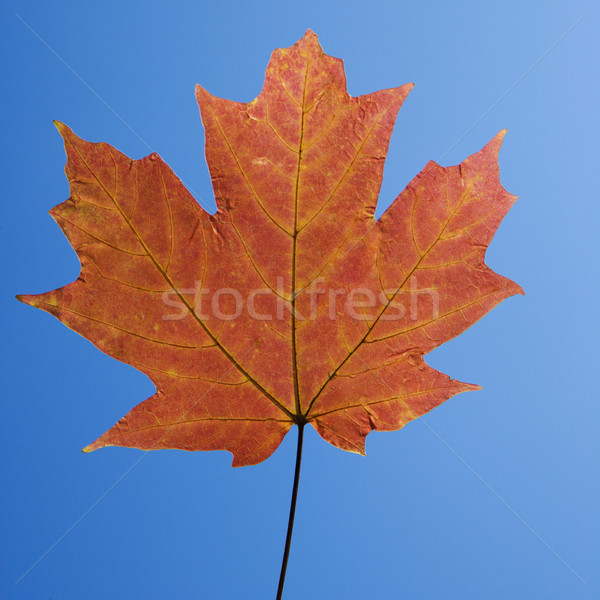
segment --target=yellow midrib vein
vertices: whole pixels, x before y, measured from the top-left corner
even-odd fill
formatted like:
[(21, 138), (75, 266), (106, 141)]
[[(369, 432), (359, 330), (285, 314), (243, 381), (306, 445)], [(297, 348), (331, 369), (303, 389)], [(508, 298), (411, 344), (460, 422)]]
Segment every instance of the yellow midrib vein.
[(294, 215), (294, 225), (292, 259), (292, 278), (291, 287), (292, 291), (291, 308), (292, 346), (292, 360), (295, 406), (297, 418), (301, 418), (302, 413), (300, 400), (299, 383), (297, 352), (297, 341), (296, 336), (297, 332), (296, 321), (296, 276), (297, 260), (298, 222), (298, 216), (302, 155), (303, 147), (306, 92), (308, 79), (309, 61), (309, 55), (307, 54), (302, 103), (300, 130), (300, 135), (298, 149), (298, 162), (296, 180)]

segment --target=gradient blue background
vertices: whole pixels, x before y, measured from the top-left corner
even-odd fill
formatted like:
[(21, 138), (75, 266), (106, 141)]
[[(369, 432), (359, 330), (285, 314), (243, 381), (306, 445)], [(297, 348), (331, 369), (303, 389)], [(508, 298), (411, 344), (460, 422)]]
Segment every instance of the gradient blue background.
[[(61, 119), (87, 140), (108, 142), (135, 158), (157, 151), (207, 206), (215, 207), (203, 152), (203, 132), (192, 88), (197, 81), (216, 95), (247, 102), (258, 94), (272, 49), (294, 44), (309, 26), (318, 33), (325, 52), (344, 59), (352, 96), (413, 81), (417, 84), (400, 112), (385, 170), (380, 206), (385, 208), (430, 158), (453, 165), (479, 149), (502, 128), (509, 129), (500, 158), (502, 183), (520, 199), (503, 223), (486, 256), (489, 266), (520, 283), (528, 295), (510, 298), (459, 338), (428, 355), (430, 364), (459, 379), (483, 385), (484, 391), (457, 396), (398, 433), (369, 435), (366, 458), (333, 449), (309, 427), (285, 599), (592, 599), (600, 597), (598, 337), (599, 69), (599, 9), (591, 0), (516, 2), (269, 1), (235, 2), (4, 2), (1, 10), (2, 78), (1, 110), (2, 376), (2, 569), (0, 597), (7, 599), (262, 599), (275, 597), (291, 489), (296, 434), (293, 430), (273, 457), (259, 466), (231, 470), (229, 454), (161, 451), (148, 454), (102, 499), (102, 495), (143, 455), (139, 450), (109, 449), (86, 455), (79, 451), (154, 390), (146, 376), (106, 356), (50, 316), (15, 301), (14, 294), (45, 292), (77, 278), (78, 259), (46, 211), (68, 197), (62, 142), (51, 121)], [(456, 147), (452, 145), (585, 13), (585, 17)], [(100, 498), (98, 504), (15, 586), (14, 582)], [(16, 12), (96, 93), (102, 102), (15, 16)]]

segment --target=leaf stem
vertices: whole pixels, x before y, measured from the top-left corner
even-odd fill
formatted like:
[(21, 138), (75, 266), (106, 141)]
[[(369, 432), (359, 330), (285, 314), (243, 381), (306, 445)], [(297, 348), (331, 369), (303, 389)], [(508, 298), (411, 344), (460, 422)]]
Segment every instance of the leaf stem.
[(282, 596), (286, 573), (292, 537), (297, 497), (301, 465), (304, 427), (306, 423), (298, 423), (298, 435), (296, 460), (292, 496), (284, 551), (280, 575), (276, 600), (281, 600)]

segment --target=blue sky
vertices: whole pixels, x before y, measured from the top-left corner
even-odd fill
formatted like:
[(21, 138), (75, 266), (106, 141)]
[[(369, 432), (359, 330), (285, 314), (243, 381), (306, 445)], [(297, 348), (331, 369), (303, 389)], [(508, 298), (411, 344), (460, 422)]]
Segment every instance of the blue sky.
[(385, 208), (430, 159), (453, 165), (480, 148), (501, 129), (509, 129), (500, 157), (502, 183), (520, 199), (505, 219), (486, 256), (489, 266), (522, 285), (527, 295), (510, 298), (458, 338), (428, 355), (428, 363), (460, 380), (482, 384), (482, 392), (459, 395), (399, 432), (369, 435), (366, 458), (336, 450), (307, 428), (302, 479), (285, 598), (522, 599), (585, 600), (600, 597), (598, 338), (599, 67), (599, 8), (590, 1), (527, 2), (305, 2), (290, 4), (263, 1), (210, 3), (165, 2), (8, 2), (1, 7), (2, 93), (1, 193), (3, 262), (1, 306), (3, 390), (0, 419), (2, 564), (0, 596), (7, 599), (202, 598), (269, 598), (275, 595), (288, 512), (295, 447), (294, 430), (269, 460), (255, 467), (230, 469), (230, 454), (107, 449), (86, 455), (79, 451), (154, 390), (146, 376), (106, 356), (50, 316), (15, 301), (14, 294), (48, 291), (74, 280), (79, 272), (77, 257), (47, 211), (68, 197), (62, 142), (51, 121), (61, 119), (87, 140), (108, 142), (135, 159), (156, 150), (207, 206), (215, 206), (203, 153), (203, 132), (194, 95), (196, 82), (221, 97), (248, 102), (259, 93), (271, 50), (294, 44), (310, 26), (327, 53), (345, 60), (349, 92), (357, 95), (414, 81), (416, 86), (400, 112), (387, 161), (379, 206)]

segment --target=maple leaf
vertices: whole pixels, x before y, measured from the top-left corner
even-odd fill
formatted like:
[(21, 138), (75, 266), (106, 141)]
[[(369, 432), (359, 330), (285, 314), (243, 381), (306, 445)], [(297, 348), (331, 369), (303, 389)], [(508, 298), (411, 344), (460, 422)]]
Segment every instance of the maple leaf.
[(50, 211), (81, 259), (81, 274), (75, 282), (46, 294), (19, 296), (20, 300), (49, 312), (108, 354), (148, 374), (158, 392), (140, 404), (85, 450), (120, 445), (144, 449), (229, 450), (235, 466), (259, 463), (274, 451), (292, 425), (311, 423), (323, 438), (342, 449), (364, 453), (365, 436), (372, 430), (396, 430), (456, 394), (479, 387), (454, 380), (426, 365), (423, 355), (465, 330), (502, 300), (523, 290), (484, 265), (484, 254), (500, 222), (516, 198), (500, 185), (497, 159), (503, 132), (460, 165), (444, 168), (431, 161), (376, 222), (374, 218), (385, 158), (396, 115), (413, 84), (353, 98), (347, 94), (342, 60), (324, 55), (315, 34), (310, 31), (292, 47), (274, 51), (260, 96), (248, 104), (216, 98), (199, 86), (196, 90), (206, 134), (206, 155), (218, 209), (214, 216), (204, 211), (157, 154), (133, 161), (105, 143), (87, 143), (62, 124), (56, 124), (65, 141), (70, 198)]

